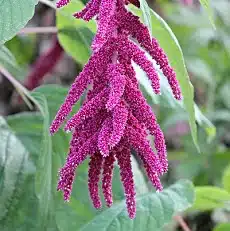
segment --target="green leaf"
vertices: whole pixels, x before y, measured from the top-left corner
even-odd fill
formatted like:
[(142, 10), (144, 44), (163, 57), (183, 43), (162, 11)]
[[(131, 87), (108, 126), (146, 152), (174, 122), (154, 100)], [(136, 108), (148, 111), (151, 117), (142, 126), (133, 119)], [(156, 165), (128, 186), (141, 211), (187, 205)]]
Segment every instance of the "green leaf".
[(228, 165), (224, 171), (222, 179), (222, 182), (224, 189), (230, 193), (230, 164), (229, 167)]
[(177, 39), (170, 28), (164, 20), (158, 15), (153, 11), (151, 11), (152, 15), (151, 20), (152, 18), (153, 31), (152, 33), (166, 53), (169, 59), (170, 64), (174, 69), (176, 73), (182, 92), (183, 98), (183, 103), (189, 117), (189, 121), (191, 132), (193, 139), (194, 143), (198, 150), (199, 150), (197, 139), (197, 127), (195, 121), (194, 97), (194, 90), (189, 78), (187, 70), (185, 64), (182, 51)]
[[(15, 220), (11, 219), (16, 216), (18, 223), (22, 222), (22, 227), (26, 226), (27, 222), (21, 217), (21, 213), (30, 210), (30, 205), (33, 206), (30, 201), (32, 197), (25, 197), (26, 193), (31, 190), (31, 187), (28, 187), (28, 182), (32, 182), (31, 177), (34, 173), (36, 169), (33, 163), (30, 159), (28, 150), (25, 147), (10, 129), (3, 118), (0, 116), (0, 135), (1, 139), (0, 144), (0, 183), (1, 187), (0, 192), (0, 229), (8, 231), (15, 224)], [(30, 204), (29, 207), (24, 207), (23, 203)], [(21, 198), (24, 199), (22, 203)], [(21, 228), (17, 230), (21, 230)]]
[(11, 52), (6, 46), (2, 45), (1, 47), (0, 45), (0, 66), (2, 66), (4, 67), (14, 75), (16, 76), (17, 75), (20, 73), (21, 73), (21, 71), (14, 56)]
[(214, 29), (215, 29), (215, 24), (214, 22), (212, 9), (210, 5), (210, 1), (208, 0), (199, 0), (202, 6), (203, 6), (207, 13), (210, 21)]
[(8, 40), (9, 40), (14, 36), (15, 36), (18, 31), (23, 28), (32, 17), (34, 13), (35, 6), (38, 2), (38, 0), (16, 0), (18, 1), (12, 0), (3, 0), (2, 2), (1, 0), (0, 11), (0, 45), (1, 45)]
[(43, 119), (40, 113), (38, 112), (21, 112), (23, 113), (18, 113), (7, 117), (7, 121), (12, 130), (16, 133), (15, 134), (25, 147), (26, 147), (30, 154), (30, 157), (33, 158), (33, 162), (36, 163), (39, 157), (42, 139), (43, 125)]
[(213, 231), (229, 231), (230, 229), (230, 223), (222, 223), (224, 224), (220, 224), (215, 227)]
[[(32, 61), (33, 55), (34, 57), (34, 52), (36, 40), (36, 35), (32, 35), (28, 36), (16, 36), (14, 37), (10, 40), (6, 42), (6, 46), (14, 55), (16, 59), (18, 64), (21, 66), (21, 65), (25, 66)], [(23, 53), (22, 51), (23, 49)]]
[(46, 227), (46, 222), (47, 224), (48, 218), (49, 208), (51, 207), (51, 203), (53, 203), (51, 194), (52, 192), (52, 142), (51, 137), (49, 133), (49, 114), (47, 102), (45, 96), (41, 94), (38, 92), (32, 92), (31, 95), (35, 100), (34, 100), (40, 111), (43, 117), (44, 122), (43, 123), (43, 137), (41, 149), (38, 162), (38, 169), (36, 173), (35, 190), (40, 202), (39, 204), (40, 214), (41, 223)]
[(59, 205), (55, 200), (58, 194), (56, 192), (57, 172), (61, 165), (60, 157), (63, 162), (68, 149), (69, 140), (69, 136), (64, 134), (64, 132), (60, 132), (56, 137), (51, 139), (49, 132), (50, 116), (51, 114), (53, 117), (67, 92), (67, 89), (59, 86), (48, 85), (48, 86), (35, 89), (30, 95), (30, 97), (42, 113), (41, 114), (25, 113), (10, 117), (9, 122), (10, 120), (11, 125), (17, 132), (17, 134), (25, 145), (30, 149), (31, 153), (36, 153), (37, 157), (35, 161), (37, 167), (35, 183), (35, 191), (39, 201), (39, 214), (36, 219), (40, 229), (45, 230), (49, 225), (53, 227), (57, 224), (53, 224), (55, 217), (55, 207)]
[(146, 231), (151, 229), (157, 231), (161, 229), (163, 225), (167, 223), (171, 220), (173, 215), (177, 212), (183, 211), (192, 205), (194, 199), (194, 195), (192, 183), (182, 180), (165, 190), (161, 193), (150, 193), (143, 195), (137, 196), (137, 211), (136, 218), (132, 221), (128, 216), (126, 210), (126, 205), (124, 201), (116, 204), (109, 209), (103, 212), (97, 216), (89, 223), (80, 229), (82, 231), (95, 230), (106, 231), (104, 230), (114, 231), (112, 230), (120, 231), (133, 230), (131, 231), (139, 230)]
[(94, 20), (87, 23), (82, 20), (77, 20), (73, 17), (73, 13), (80, 10), (85, 7), (80, 1), (76, 0), (72, 0), (68, 5), (57, 11), (57, 19), (58, 37), (61, 44), (67, 53), (73, 57), (76, 61), (81, 63), (82, 65), (86, 63), (91, 53), (91, 49), (90, 47), (93, 37), (93, 33), (96, 29)]
[(224, 207), (227, 202), (230, 201), (230, 193), (223, 189), (217, 187), (211, 186), (198, 186), (200, 187), (195, 187), (195, 191), (196, 199), (194, 204), (192, 208), (194, 210), (199, 210), (203, 211), (215, 209)]
[(151, 10), (146, 1), (147, 0), (140, 0), (140, 8), (142, 12), (142, 14), (144, 21), (145, 24), (148, 28), (151, 34), (152, 32), (152, 27), (151, 14)]

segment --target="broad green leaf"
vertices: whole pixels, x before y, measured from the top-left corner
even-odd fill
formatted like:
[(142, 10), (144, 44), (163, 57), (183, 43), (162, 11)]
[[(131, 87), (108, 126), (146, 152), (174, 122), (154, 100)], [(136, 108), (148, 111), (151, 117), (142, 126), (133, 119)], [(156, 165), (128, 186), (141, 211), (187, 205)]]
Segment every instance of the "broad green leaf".
[(195, 187), (195, 191), (196, 199), (194, 204), (192, 208), (194, 210), (199, 210), (203, 211), (215, 209), (224, 207), (227, 202), (230, 201), (230, 193), (223, 189), (217, 187), (211, 186), (198, 186), (200, 187)]
[(33, 158), (33, 162), (36, 163), (39, 157), (41, 144), (42, 140), (43, 122), (43, 118), (39, 112), (25, 112), (21, 113), (18, 113), (7, 117), (7, 122), (11, 128), (15, 133), (15, 134), (25, 147), (26, 147), (30, 154), (30, 157)]
[[(43, 116), (39, 113), (21, 113), (14, 115), (8, 117), (8, 122), (10, 126), (15, 132), (15, 133), (20, 140), (28, 150), (36, 166), (37, 170), (33, 177), (33, 180), (26, 185), (25, 190), (32, 187), (33, 191), (29, 191), (25, 193), (26, 197), (31, 198), (36, 198), (36, 200), (31, 199), (32, 206), (25, 201), (23, 197), (20, 199), (25, 202), (21, 206), (19, 210), (30, 207), (33, 212), (23, 211), (21, 214), (25, 222), (28, 222), (27, 226), (21, 231), (28, 230), (44, 230), (59, 231), (56, 227), (55, 216), (55, 210), (52, 206), (53, 197), (47, 202), (48, 204), (46, 208), (39, 199), (44, 199), (46, 202), (46, 198), (38, 198), (37, 196), (40, 191), (35, 191), (38, 175), (41, 171), (40, 167), (41, 165), (41, 150), (44, 149), (42, 145), (44, 145), (43, 139), (44, 137), (44, 127)], [(17, 218), (12, 216), (11, 221), (15, 223), (11, 230), (16, 230), (18, 226)], [(45, 185), (49, 179), (49, 175), (45, 175), (43, 181), (43, 185), (47, 190), (47, 185)], [(48, 212), (47, 217), (44, 218), (43, 212), (46, 213), (48, 208)], [(52, 165), (48, 168), (53, 169)], [(46, 169), (41, 169), (46, 172)], [(48, 190), (49, 196), (51, 194)], [(64, 141), (61, 143), (64, 145)], [(54, 189), (55, 192), (55, 186)]]
[[(25, 197), (26, 193), (34, 189), (28, 186), (28, 182), (33, 183), (32, 177), (36, 169), (33, 163), (30, 158), (29, 153), (27, 149), (8, 126), (5, 121), (1, 116), (0, 118), (0, 135), (1, 139), (0, 144), (0, 183), (1, 187), (0, 192), (0, 229), (3, 230), (9, 231), (12, 227), (16, 227), (21, 231), (26, 227), (29, 221), (25, 221), (21, 214), (21, 213), (26, 212), (30, 213), (32, 211), (30, 209), (33, 204), (30, 197)], [(23, 207), (23, 203), (27, 204), (27, 207)], [(37, 200), (34, 196), (32, 200)], [(16, 226), (21, 223), (21, 227)], [(15, 222), (16, 218), (17, 220), (15, 225)], [(23, 197), (23, 202), (21, 200)], [(14, 217), (15, 219), (11, 219)]]
[(230, 223), (222, 223), (224, 224), (220, 224), (215, 227), (213, 231), (229, 231), (230, 229)]
[[(58, 194), (56, 192), (56, 186), (58, 169), (61, 165), (60, 157), (63, 161), (68, 148), (69, 140), (68, 135), (66, 135), (62, 132), (52, 139), (49, 133), (50, 115), (54, 116), (68, 89), (57, 86), (47, 86), (45, 87), (36, 89), (30, 96), (40, 110), (42, 114), (36, 113), (36, 116), (32, 113), (19, 114), (10, 118), (11, 125), (17, 132), (18, 137), (22, 140), (23, 144), (30, 149), (32, 153), (36, 153), (37, 157), (36, 162), (37, 169), (36, 174), (36, 179), (33, 181), (35, 185), (35, 192), (39, 200), (39, 214), (36, 219), (40, 229), (45, 230), (50, 226), (54, 227), (56, 226), (55, 218), (55, 207), (59, 205), (54, 201)], [(29, 217), (29, 214), (25, 215)]]
[(228, 165), (224, 171), (222, 179), (222, 182), (224, 189), (230, 193), (230, 165)]
[(103, 212), (97, 216), (90, 222), (80, 229), (82, 231), (94, 230), (97, 231), (103, 231), (107, 230), (111, 231), (142, 230), (142, 231), (153, 230), (157, 231), (162, 229), (163, 225), (167, 223), (171, 220), (173, 215), (177, 212), (183, 211), (191, 206), (194, 200), (194, 193), (192, 184), (188, 181), (181, 180), (167, 189), (160, 193), (150, 193), (142, 195), (136, 197), (137, 205), (137, 211), (136, 218), (132, 221), (128, 216), (126, 210), (126, 205), (124, 201), (116, 204), (109, 209)]
[(67, 53), (73, 57), (76, 61), (81, 63), (82, 65), (86, 63), (91, 53), (91, 49), (90, 47), (93, 37), (93, 32), (95, 32), (95, 25), (94, 21), (86, 22), (82, 20), (73, 17), (73, 13), (80, 10), (85, 7), (80, 1), (76, 0), (72, 0), (68, 5), (57, 11), (57, 19), (58, 37), (61, 44)]
[(47, 224), (48, 218), (49, 208), (51, 207), (51, 203), (53, 203), (52, 198), (52, 146), (52, 142), (51, 137), (49, 133), (49, 113), (48, 108), (47, 101), (44, 95), (43, 95), (38, 92), (32, 92), (31, 95), (35, 100), (36, 104), (38, 107), (43, 117), (44, 122), (43, 123), (43, 131), (42, 146), (41, 144), (39, 159), (37, 164), (38, 168), (36, 173), (35, 186), (36, 193), (39, 199), (40, 218), (44, 228), (46, 227), (46, 222)]
[(214, 29), (215, 29), (215, 25), (213, 17), (213, 12), (210, 4), (210, 0), (199, 0), (202, 6), (203, 6), (207, 13), (210, 21)]
[(15, 36), (18, 31), (23, 28), (32, 17), (34, 13), (35, 6), (38, 2), (38, 0), (2, 0), (0, 6), (0, 45), (1, 45), (8, 40), (9, 40), (14, 36)]

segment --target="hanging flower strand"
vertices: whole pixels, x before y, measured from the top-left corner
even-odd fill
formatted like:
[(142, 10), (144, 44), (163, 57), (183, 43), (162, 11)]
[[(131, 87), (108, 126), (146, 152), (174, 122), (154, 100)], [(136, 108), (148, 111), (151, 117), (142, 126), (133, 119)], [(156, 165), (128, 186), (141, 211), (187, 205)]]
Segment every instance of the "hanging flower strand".
[[(114, 161), (117, 160), (124, 189), (129, 217), (133, 219), (136, 213), (134, 180), (131, 165), (131, 150), (135, 150), (142, 161), (148, 176), (156, 190), (161, 191), (162, 187), (159, 177), (168, 170), (167, 154), (164, 136), (153, 112), (139, 88), (132, 62), (140, 66), (146, 73), (156, 94), (160, 94), (160, 81), (154, 66), (144, 53), (147, 52), (157, 63), (168, 81), (174, 96), (178, 101), (182, 98), (180, 89), (175, 73), (169, 64), (167, 57), (155, 38), (151, 38), (147, 27), (140, 22), (139, 18), (127, 10), (126, 5), (131, 3), (139, 7), (139, 0), (90, 0), (82, 11), (74, 14), (74, 18), (80, 18), (87, 21), (96, 18), (98, 28), (92, 46), (93, 53), (88, 62), (72, 85), (64, 102), (60, 108), (50, 128), (51, 135), (57, 132), (61, 125), (67, 118), (74, 106), (90, 83), (94, 86), (88, 92), (86, 101), (78, 112), (71, 117), (66, 123), (65, 130), (73, 133), (68, 156), (65, 164), (59, 173), (59, 180), (57, 189), (63, 191), (64, 199), (69, 201), (77, 167), (90, 155), (88, 180), (89, 194), (95, 208), (101, 208), (101, 202), (98, 189), (100, 174), (102, 174), (102, 184), (103, 192), (107, 206), (111, 206), (113, 202), (112, 197), (112, 180)], [(152, 149), (147, 137), (148, 133), (154, 136), (156, 154)], [(57, 4), (57, 8), (68, 4), (71, 0), (61, 0)]]

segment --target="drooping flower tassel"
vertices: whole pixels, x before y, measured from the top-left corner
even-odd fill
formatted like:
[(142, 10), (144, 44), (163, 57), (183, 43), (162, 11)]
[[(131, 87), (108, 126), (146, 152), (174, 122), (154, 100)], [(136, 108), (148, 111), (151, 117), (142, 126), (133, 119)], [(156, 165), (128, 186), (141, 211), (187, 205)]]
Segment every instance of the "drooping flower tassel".
[[(155, 38), (151, 38), (147, 27), (142, 24), (138, 18), (126, 9), (126, 4), (131, 3), (139, 7), (139, 0), (90, 0), (82, 11), (73, 15), (87, 21), (95, 17), (97, 21), (98, 29), (92, 45), (93, 53), (88, 62), (72, 85), (66, 98), (50, 127), (51, 134), (57, 132), (61, 125), (67, 118), (75, 104), (79, 99), (90, 83), (92, 87), (87, 93), (86, 100), (80, 109), (66, 123), (65, 130), (73, 132), (69, 153), (64, 166), (59, 173), (58, 190), (63, 190), (64, 200), (69, 200), (77, 167), (90, 155), (88, 187), (91, 200), (95, 208), (101, 208), (101, 203), (98, 188), (98, 182), (102, 172), (102, 190), (107, 206), (111, 206), (113, 202), (112, 195), (112, 177), (115, 160), (117, 160), (120, 170), (120, 174), (123, 185), (129, 217), (133, 219), (136, 213), (135, 189), (131, 163), (131, 149), (135, 151), (143, 163), (147, 176), (158, 192), (163, 189), (159, 177), (168, 170), (167, 152), (163, 133), (151, 108), (140, 90), (132, 62), (140, 66), (146, 73), (156, 94), (160, 94), (160, 80), (152, 62), (147, 58), (145, 51), (156, 61), (168, 81), (174, 96), (178, 100), (182, 98), (180, 89), (175, 73), (169, 63), (167, 57)], [(148, 139), (148, 133), (154, 137), (155, 152), (152, 148)], [(69, 0), (60, 0), (57, 4), (58, 8), (67, 4)]]

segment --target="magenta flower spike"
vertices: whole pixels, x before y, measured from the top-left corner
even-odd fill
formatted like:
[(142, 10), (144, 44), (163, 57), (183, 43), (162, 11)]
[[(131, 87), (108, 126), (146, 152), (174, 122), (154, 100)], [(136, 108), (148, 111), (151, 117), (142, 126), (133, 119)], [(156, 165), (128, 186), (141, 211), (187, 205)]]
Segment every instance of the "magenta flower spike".
[(119, 142), (123, 136), (125, 130), (128, 117), (128, 110), (123, 101), (121, 101), (121, 103), (114, 108), (113, 113), (112, 127), (113, 129), (110, 138), (109, 143), (110, 147), (115, 147)]
[(89, 0), (84, 9), (79, 12), (76, 12), (73, 16), (76, 18), (82, 18), (82, 20), (87, 13), (88, 13), (92, 6), (96, 7), (94, 6), (98, 4), (95, 4), (95, 0)]
[(112, 130), (111, 122), (111, 118), (107, 118), (104, 122), (101, 129), (99, 133), (98, 140), (98, 148), (101, 154), (101, 155), (105, 157), (109, 155), (110, 148), (109, 147), (109, 143), (110, 137)]
[(108, 73), (110, 84), (110, 92), (108, 101), (106, 105), (106, 107), (108, 110), (112, 110), (119, 102), (120, 101), (124, 91), (125, 87), (126, 79), (125, 81), (125, 76), (120, 73), (118, 65), (111, 65), (108, 69)]
[(88, 185), (90, 197), (92, 201), (95, 208), (99, 209), (102, 205), (99, 194), (99, 188), (98, 190), (100, 176), (103, 160), (103, 159), (100, 153), (95, 153), (91, 158), (89, 163), (88, 180)]
[[(88, 21), (95, 17), (98, 27), (92, 46), (93, 53), (88, 62), (72, 85), (65, 100), (52, 123), (50, 129), (51, 134), (55, 133), (70, 114), (74, 106), (90, 84), (90, 88), (87, 92), (87, 96), (81, 108), (66, 123), (65, 130), (72, 133), (69, 152), (64, 166), (59, 172), (59, 180), (57, 189), (63, 191), (64, 200), (69, 201), (77, 168), (88, 156), (90, 157), (88, 177), (88, 183), (89, 193), (93, 206), (98, 209), (102, 206), (99, 194), (99, 185), (100, 175), (102, 170), (102, 189), (106, 204), (110, 207), (113, 203), (112, 192), (112, 179), (114, 166), (116, 159), (120, 170), (120, 174), (126, 200), (128, 214), (131, 219), (135, 218), (136, 212), (135, 189), (131, 163), (131, 150), (135, 151), (143, 163), (147, 176), (158, 192), (163, 189), (159, 177), (168, 170), (167, 154), (164, 136), (154, 113), (141, 92), (132, 63), (133, 62), (140, 66), (147, 75), (156, 94), (160, 94), (160, 82), (159, 77), (152, 62), (145, 53), (146, 51), (154, 59), (169, 82), (174, 96), (178, 100), (182, 98), (180, 89), (175, 73), (170, 65), (167, 57), (155, 38), (151, 38), (147, 27), (143, 25), (137, 16), (127, 10), (126, 5), (132, 3), (139, 8), (139, 0), (90, 0), (82, 11), (74, 14), (74, 17)], [(57, 3), (57, 7), (62, 7), (71, 1), (62, 0)], [(154, 137), (155, 152), (148, 139), (150, 134)]]
[(106, 203), (107, 206), (110, 207), (111, 207), (113, 203), (112, 190), (112, 181), (114, 165), (116, 159), (115, 158), (113, 152), (108, 155), (110, 156), (105, 157), (103, 166), (102, 187), (103, 193)]

